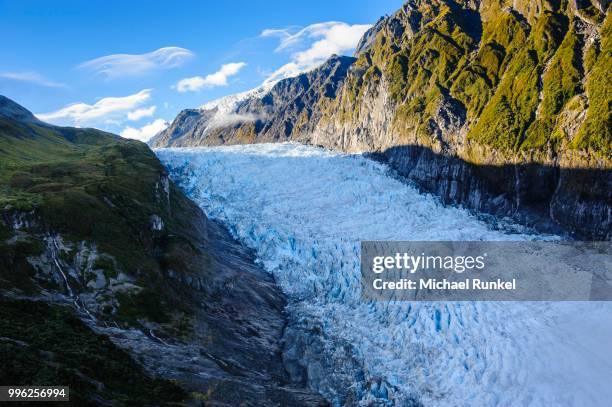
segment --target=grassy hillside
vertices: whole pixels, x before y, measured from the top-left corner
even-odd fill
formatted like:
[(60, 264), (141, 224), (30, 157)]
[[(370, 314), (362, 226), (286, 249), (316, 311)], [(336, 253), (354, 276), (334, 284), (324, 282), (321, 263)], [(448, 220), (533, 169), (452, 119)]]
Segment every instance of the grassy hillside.
[(208, 254), (200, 246), (203, 217), (199, 211), (168, 179), (164, 169), (153, 153), (145, 144), (91, 129), (60, 128), (42, 123), (31, 117), (15, 117), (9, 112), (16, 107), (4, 97), (0, 110), (0, 347), (4, 368), (0, 375), (2, 384), (71, 384), (78, 405), (111, 400), (129, 405), (161, 403), (182, 398), (182, 390), (170, 382), (150, 378), (126, 353), (114, 347), (108, 339), (93, 332), (76, 316), (75, 309), (59, 304), (72, 301), (90, 314), (100, 324), (110, 323), (120, 327), (154, 326), (158, 332), (176, 336), (189, 331), (190, 300), (180, 294), (181, 286), (167, 281), (165, 274), (173, 272), (186, 276), (206, 272)]
[[(45, 235), (58, 234), (76, 251), (76, 245), (82, 242), (94, 243), (98, 252), (98, 266), (111, 274), (125, 272), (138, 278), (144, 288), (155, 291), (156, 280), (162, 271), (169, 268), (192, 270), (196, 265), (183, 263), (181, 252), (187, 252), (204, 265), (207, 256), (191, 244), (192, 237), (184, 231), (193, 230), (191, 217), (197, 210), (166, 178), (165, 171), (155, 156), (146, 145), (92, 129), (59, 128), (37, 123), (21, 123), (0, 117), (0, 200), (4, 221), (0, 226), (3, 265), (1, 277), (13, 282), (20, 277), (12, 275), (9, 269), (25, 264), (18, 247), (29, 245), (27, 255), (43, 250)], [(7, 243), (6, 239), (15, 232), (15, 227), (9, 224), (11, 219), (19, 219), (28, 226), (21, 227), (18, 242)], [(162, 230), (155, 230), (152, 223), (155, 216), (163, 222)], [(63, 254), (68, 258), (75, 254), (68, 250)], [(163, 310), (165, 305), (160, 301), (156, 308)]]

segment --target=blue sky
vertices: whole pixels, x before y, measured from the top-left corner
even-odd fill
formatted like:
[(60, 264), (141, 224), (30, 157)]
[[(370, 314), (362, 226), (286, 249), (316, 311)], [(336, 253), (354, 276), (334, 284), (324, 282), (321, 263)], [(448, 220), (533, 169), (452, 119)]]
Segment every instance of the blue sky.
[(208, 101), (230, 94), (254, 88), (267, 80), (293, 74), (319, 64), (332, 52), (349, 54), (363, 31), (381, 16), (392, 13), (401, 6), (402, 0), (252, 1), (56, 1), (0, 0), (0, 34), (3, 39), (3, 56), (0, 60), (0, 93), (18, 102), (45, 120), (57, 124), (100, 128), (132, 138), (145, 139), (161, 128), (183, 108), (197, 107)]

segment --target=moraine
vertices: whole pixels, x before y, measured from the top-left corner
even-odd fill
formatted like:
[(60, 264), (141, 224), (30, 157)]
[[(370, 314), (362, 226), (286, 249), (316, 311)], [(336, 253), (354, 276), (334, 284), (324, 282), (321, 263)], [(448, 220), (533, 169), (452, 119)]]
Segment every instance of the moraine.
[(612, 374), (612, 303), (497, 303), (493, 302), (457, 303), (400, 303), (364, 302), (359, 298), (359, 241), (364, 240), (515, 240), (538, 239), (546, 237), (494, 228), (461, 208), (448, 207), (393, 176), (388, 167), (359, 155), (350, 155), (297, 144), (262, 144), (257, 145), (205, 148), (161, 149), (156, 151), (173, 178), (210, 217), (222, 222), (241, 243), (253, 249), (259, 261), (288, 296), (289, 325), (285, 334), (285, 360), (304, 367), (289, 372), (294, 380), (304, 382), (337, 405), (429, 405), (444, 406), (467, 405), (522, 405), (543, 406), (556, 405), (607, 405), (612, 395), (608, 381)]

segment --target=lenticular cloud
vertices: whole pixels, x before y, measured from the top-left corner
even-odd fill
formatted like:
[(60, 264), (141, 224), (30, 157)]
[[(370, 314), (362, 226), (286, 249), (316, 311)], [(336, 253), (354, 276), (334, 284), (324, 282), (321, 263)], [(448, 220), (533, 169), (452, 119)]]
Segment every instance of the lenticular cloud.
[(140, 54), (115, 54), (101, 57), (82, 63), (77, 67), (88, 70), (104, 76), (109, 79), (125, 76), (135, 76), (158, 70), (171, 69), (182, 65), (195, 55), (189, 50), (184, 48), (171, 46), (173, 47), (164, 47), (148, 53)]

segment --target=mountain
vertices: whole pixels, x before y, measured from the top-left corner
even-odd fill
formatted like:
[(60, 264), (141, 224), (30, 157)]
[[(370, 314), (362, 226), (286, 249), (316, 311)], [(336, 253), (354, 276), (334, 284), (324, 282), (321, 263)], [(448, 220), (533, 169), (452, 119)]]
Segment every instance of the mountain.
[(155, 147), (229, 144), (294, 140), (351, 152), (366, 152), (375, 154), (426, 191), (438, 194), (444, 202), (461, 204), (478, 211), (509, 217), (528, 225), (555, 232), (567, 232), (586, 239), (612, 239), (612, 139), (610, 119), (612, 46), (609, 1), (433, 0), (409, 0), (397, 12), (378, 21), (359, 42), (354, 60), (335, 57), (316, 70), (278, 82), (267, 94), (243, 101), (232, 110), (235, 120), (210, 130), (205, 124), (210, 111), (197, 109), (189, 119), (193, 125), (181, 132), (186, 116), (183, 111), (174, 121), (172, 142), (161, 137), (152, 142)]
[(28, 110), (0, 95), (0, 353), (3, 363), (0, 382), (18, 385), (69, 385), (74, 405), (163, 405), (175, 402), (231, 404), (235, 399), (272, 405), (321, 405), (325, 400), (296, 383), (292, 383), (281, 359), (284, 298), (268, 274), (255, 264), (252, 254), (234, 241), (226, 230), (212, 221), (172, 183), (160, 161), (145, 144), (96, 130), (52, 126), (36, 119)]
[(283, 141), (299, 138), (301, 134), (310, 132), (323, 114), (321, 107), (326, 101), (334, 99), (355, 57), (333, 56), (318, 68), (295, 77), (279, 81), (275, 84), (263, 86), (254, 90), (207, 105), (200, 109), (188, 109), (181, 111), (169, 127), (154, 137), (149, 143), (154, 147), (178, 147), (202, 145), (212, 145)]
[(23, 122), (34, 123), (42, 124), (31, 112), (4, 96), (0, 94), (0, 118), (19, 121)]

